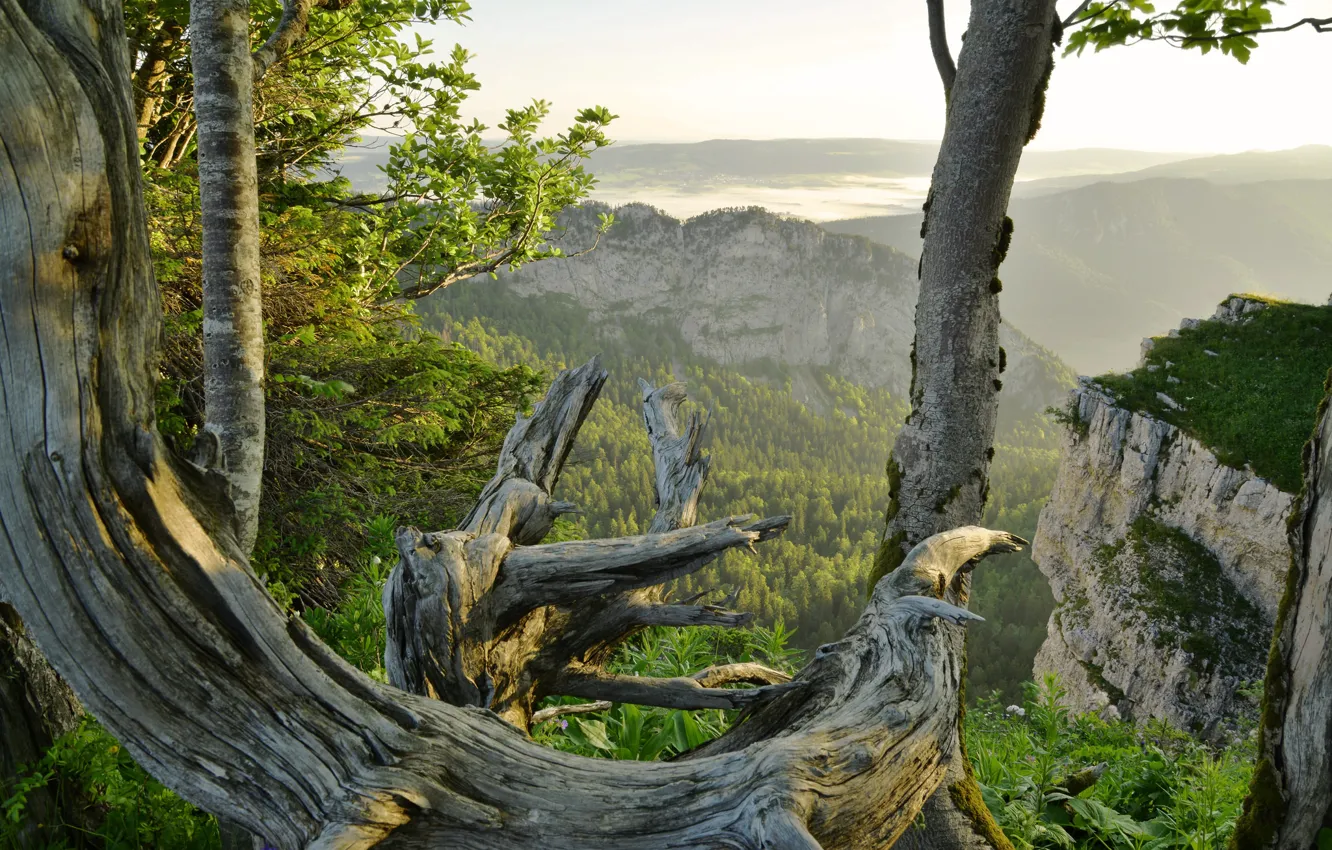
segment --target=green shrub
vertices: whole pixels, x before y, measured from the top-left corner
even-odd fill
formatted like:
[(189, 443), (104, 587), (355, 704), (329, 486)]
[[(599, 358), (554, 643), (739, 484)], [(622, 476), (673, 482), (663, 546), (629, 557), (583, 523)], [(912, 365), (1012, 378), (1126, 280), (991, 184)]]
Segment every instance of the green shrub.
[[(1052, 676), (1038, 686), (1029, 683), (1025, 705), (1004, 707), (992, 696), (967, 713), (966, 746), (988, 807), (1018, 850), (1041, 848), (1105, 848), (1111, 850), (1182, 848), (1208, 850), (1225, 847), (1245, 796), (1256, 751), (1249, 729), (1225, 749), (1214, 750), (1156, 721), (1142, 726), (1104, 720), (1093, 714), (1073, 717), (1061, 705), (1064, 692)], [(1084, 770), (1103, 763), (1106, 769), (1091, 787), (1078, 791), (1071, 779)]]
[(52, 788), (62, 804), (54, 808), (59, 812), (78, 811), (80, 823), (52, 825), (77, 838), (78, 844), (71, 845), (59, 840), (48, 845), (48, 850), (64, 850), (68, 847), (95, 847), (104, 850), (126, 850), (158, 847), (176, 850), (214, 850), (220, 846), (216, 819), (191, 805), (149, 776), (104, 728), (88, 717), (74, 730), (58, 739), (39, 762), (28, 766), (8, 788), (0, 788), (0, 850), (17, 848), (17, 828), (25, 823), (27, 795), (40, 788)]

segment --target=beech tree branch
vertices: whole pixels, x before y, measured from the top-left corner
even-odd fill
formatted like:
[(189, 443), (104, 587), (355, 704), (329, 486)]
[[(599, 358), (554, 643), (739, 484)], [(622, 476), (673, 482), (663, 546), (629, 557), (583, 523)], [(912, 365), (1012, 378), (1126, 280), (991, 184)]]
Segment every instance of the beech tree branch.
[(1082, 0), (1082, 2), (1066, 17), (1061, 22), (1062, 29), (1065, 29), (1084, 22), (1081, 17), (1094, 0)]
[(338, 11), (349, 6), (357, 0), (282, 0), (282, 14), (276, 27), (262, 46), (252, 54), (253, 74), (256, 83), (264, 76), (270, 67), (307, 35), (311, 10), (317, 7)]
[(946, 100), (950, 95), (958, 72), (948, 44), (944, 11), (944, 0), (926, 0), (931, 49), (940, 78), (943, 84)]
[[(1218, 41), (1232, 38), (1263, 34), (1287, 32), (1306, 26), (1310, 27), (1318, 33), (1332, 32), (1332, 17), (1322, 18), (1307, 17), (1288, 25), (1282, 26), (1266, 27), (1227, 33), (1214, 37)], [(1196, 41), (1211, 40), (1204, 38), (1192, 38), (1185, 36), (1180, 38), (1181, 43), (1187, 44)]]

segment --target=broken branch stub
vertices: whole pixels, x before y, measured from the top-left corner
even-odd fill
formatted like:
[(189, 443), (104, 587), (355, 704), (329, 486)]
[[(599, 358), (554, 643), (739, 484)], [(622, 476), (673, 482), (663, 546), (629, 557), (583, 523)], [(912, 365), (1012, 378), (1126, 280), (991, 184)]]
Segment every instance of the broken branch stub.
[(683, 435), (678, 428), (677, 413), (687, 397), (684, 383), (675, 382), (656, 389), (641, 377), (638, 382), (642, 393), (644, 422), (651, 442), (655, 471), (656, 511), (648, 533), (663, 532), (694, 525), (697, 517), (697, 504), (710, 469), (711, 457), (701, 455), (701, 444), (708, 420), (697, 411), (688, 416)]

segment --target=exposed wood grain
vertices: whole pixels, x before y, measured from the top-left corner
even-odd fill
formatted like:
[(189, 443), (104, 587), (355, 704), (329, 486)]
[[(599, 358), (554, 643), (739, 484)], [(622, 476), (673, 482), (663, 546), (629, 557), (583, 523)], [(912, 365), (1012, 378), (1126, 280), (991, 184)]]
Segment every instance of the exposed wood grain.
[(687, 397), (684, 383), (675, 382), (658, 389), (640, 377), (639, 385), (642, 392), (644, 420), (652, 447), (655, 473), (656, 512), (648, 530), (652, 534), (695, 525), (699, 498), (710, 468), (711, 458), (701, 454), (701, 445), (707, 422), (699, 412), (690, 414), (682, 434), (677, 423), (677, 413)]

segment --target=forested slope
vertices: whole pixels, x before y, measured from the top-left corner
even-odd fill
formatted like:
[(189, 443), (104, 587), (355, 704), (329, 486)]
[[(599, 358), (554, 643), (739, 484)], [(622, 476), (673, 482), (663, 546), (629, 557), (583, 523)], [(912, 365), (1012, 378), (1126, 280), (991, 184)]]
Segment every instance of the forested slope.
[[(681, 584), (681, 596), (716, 587), (715, 601), (731, 587), (739, 591), (736, 608), (755, 612), (761, 623), (795, 627), (794, 644), (807, 648), (838, 638), (863, 607), (865, 585), (888, 497), (884, 464), (907, 410), (906, 401), (884, 390), (861, 387), (822, 369), (766, 363), (730, 368), (696, 355), (673, 328), (630, 317), (598, 325), (572, 297), (552, 295), (517, 298), (503, 281), (480, 280), (453, 286), (420, 305), (427, 326), (499, 363), (540, 365), (549, 373), (599, 353), (611, 375), (560, 483), (560, 497), (576, 502), (585, 512), (567, 533), (595, 537), (641, 532), (653, 510), (652, 463), (639, 411), (638, 376), (656, 383), (686, 380), (692, 399), (713, 413), (709, 450), (715, 459), (701, 509), (702, 516), (789, 513), (795, 518), (785, 537), (761, 547), (758, 555), (732, 553)], [(999, 688), (1015, 699), (1043, 635), (1052, 600), (1044, 579), (1025, 555), (1014, 555), (977, 578), (973, 607), (988, 620), (973, 631), (969, 668), (973, 693)], [(1055, 429), (1040, 416), (1009, 424), (999, 436), (986, 524), (1030, 537), (1058, 462)], [(793, 398), (793, 388), (812, 401), (807, 405)]]

